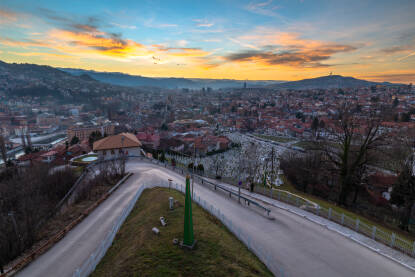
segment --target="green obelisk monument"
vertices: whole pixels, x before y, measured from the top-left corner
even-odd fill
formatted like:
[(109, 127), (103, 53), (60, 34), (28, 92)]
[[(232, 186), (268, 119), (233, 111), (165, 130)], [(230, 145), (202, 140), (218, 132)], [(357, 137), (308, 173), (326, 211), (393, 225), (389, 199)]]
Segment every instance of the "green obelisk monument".
[(183, 246), (191, 248), (193, 248), (195, 243), (193, 230), (192, 211), (192, 203), (190, 185), (190, 178), (188, 174), (186, 177), (186, 186), (185, 205), (184, 226), (184, 233)]

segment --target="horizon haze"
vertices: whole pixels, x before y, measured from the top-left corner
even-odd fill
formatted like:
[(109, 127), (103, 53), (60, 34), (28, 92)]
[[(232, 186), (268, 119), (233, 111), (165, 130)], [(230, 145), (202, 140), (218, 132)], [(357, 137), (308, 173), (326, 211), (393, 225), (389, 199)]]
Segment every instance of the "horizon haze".
[(415, 81), (415, 21), (411, 13), (415, 8), (415, 2), (410, 0), (388, 1), (350, 1), (346, 2), (318, 0), (275, 1), (211, 1), (202, 3), (187, 1), (174, 2), (142, 1), (135, 3), (120, 1), (113, 3), (101, 1), (58, 1), (42, 0), (38, 1), (7, 0), (0, 2), (0, 60), (19, 63), (30, 63), (65, 68), (78, 68), (88, 70), (115, 72), (152, 77), (171, 77), (250, 80), (282, 80), (291, 81), (333, 74), (353, 77), (376, 82), (410, 83)]

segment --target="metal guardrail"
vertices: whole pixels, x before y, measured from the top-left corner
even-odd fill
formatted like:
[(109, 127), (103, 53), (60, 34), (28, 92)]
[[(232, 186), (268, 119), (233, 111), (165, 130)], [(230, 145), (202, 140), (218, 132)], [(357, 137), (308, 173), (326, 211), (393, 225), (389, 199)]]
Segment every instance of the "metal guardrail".
[(238, 197), (238, 199), (242, 199), (249, 207), (252, 203), (252, 205), (257, 207), (265, 211), (268, 217), (270, 214), (271, 210), (268, 208), (262, 205), (256, 201), (246, 197), (218, 184), (216, 184), (191, 171), (190, 170), (181, 168), (181, 169), (172, 166), (167, 163), (164, 163), (158, 160), (145, 157), (141, 156), (128, 156), (130, 157), (141, 158), (141, 159), (149, 161), (158, 165), (161, 165), (174, 171), (177, 172), (182, 175), (191, 174), (192, 174), (197, 178), (199, 179), (201, 184), (203, 185), (207, 184), (213, 187), (215, 191), (216, 190), (219, 189), (228, 194), (231, 199), (232, 195)]
[(21, 269), (26, 266), (37, 257), (43, 253), (57, 242), (63, 238), (70, 230), (78, 224), (96, 208), (100, 204), (105, 200), (122, 184), (132, 175), (132, 173), (129, 173), (125, 176), (112, 188), (99, 199), (85, 210), (81, 215), (66, 226), (59, 232), (36, 249), (32, 251), (27, 255), (22, 258), (8, 270), (2, 274), (0, 274), (0, 277), (10, 276), (14, 274)]
[[(170, 188), (185, 193), (185, 187), (181, 184), (174, 183), (172, 187), (166, 182), (161, 182), (163, 183), (150, 185), (146, 184), (141, 186), (126, 208), (124, 208), (120, 216), (99, 246), (81, 266), (75, 270), (72, 277), (87, 277), (93, 272), (113, 242), (118, 231), (132, 210), (144, 190), (149, 188), (160, 187)], [(284, 272), (272, 254), (252, 242), (251, 236), (233, 224), (231, 220), (226, 217), (221, 211), (205, 201), (195, 192), (193, 196), (193, 201), (200, 205), (204, 209), (218, 219), (241, 241), (273, 272), (275, 276), (284, 276)]]
[(58, 212), (61, 207), (68, 201), (74, 192), (75, 192), (79, 185), (90, 172), (90, 169), (99, 164), (116, 160), (120, 159), (118, 158), (111, 158), (113, 159), (103, 160), (96, 160), (86, 165), (84, 170), (80, 176), (71, 188), (56, 206), (54, 210), (53, 209), (53, 213)]
[[(360, 221), (358, 218), (355, 219), (348, 216), (346, 214), (337, 212), (331, 208), (317, 207), (312, 207), (303, 199), (293, 194), (289, 194), (281, 191), (276, 191), (278, 192), (273, 194), (271, 199), (277, 200), (299, 207), (303, 207), (308, 211), (318, 216), (322, 217), (346, 227), (379, 242), (380, 242), (405, 254), (410, 256), (415, 257), (415, 241), (412, 242), (397, 234), (392, 232), (386, 232), (373, 225), (370, 225)], [(164, 164), (157, 160), (152, 159), (152, 162), (157, 164), (167, 166), (178, 172), (182, 171), (181, 174), (190, 173), (187, 169), (174, 169), (172, 166)], [(266, 208), (256, 202), (249, 199), (252, 203), (256, 203), (261, 206), (265, 211)], [(204, 180), (203, 183), (209, 182), (198, 175), (196, 176)], [(269, 198), (269, 195), (263, 195)], [(235, 192), (233, 195), (238, 195)]]
[(373, 225), (363, 222), (358, 218), (353, 218), (343, 213), (338, 212), (330, 208), (326, 208), (319, 206), (318, 208), (311, 206), (301, 198), (296, 196), (293, 194), (289, 194), (282, 191), (277, 191), (272, 198), (267, 195), (268, 198), (277, 200), (303, 209), (316, 215), (327, 219), (368, 237), (382, 243), (403, 253), (410, 256), (415, 257), (415, 241), (412, 242), (393, 232), (386, 232)]
[(251, 204), (258, 207), (259, 208), (264, 210), (267, 213), (268, 217), (271, 211), (271, 210), (262, 205), (255, 201), (246, 197), (241, 194), (234, 192), (234, 191), (222, 186), (218, 184), (216, 184), (203, 178), (202, 177), (195, 174), (195, 177), (199, 179), (202, 185), (206, 184), (204, 183), (211, 185), (214, 189), (215, 190), (219, 189), (223, 191), (228, 194), (231, 199), (233, 195), (245, 201), (245, 202), (248, 206)]

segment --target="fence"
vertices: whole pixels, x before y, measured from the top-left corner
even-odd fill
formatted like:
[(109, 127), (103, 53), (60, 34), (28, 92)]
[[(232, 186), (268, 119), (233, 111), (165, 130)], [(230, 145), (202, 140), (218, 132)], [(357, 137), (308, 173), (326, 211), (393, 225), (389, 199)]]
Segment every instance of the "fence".
[[(274, 275), (284, 277), (284, 272), (278, 265), (272, 254), (253, 242), (252, 238), (245, 232), (238, 227), (218, 209), (204, 200), (197, 193), (193, 193), (193, 201), (200, 205), (205, 210), (217, 218), (240, 240), (263, 262)], [(85, 277), (91, 274), (104, 256), (108, 249), (111, 245), (118, 231), (123, 223), (134, 207), (137, 201), (145, 189), (156, 187), (169, 187), (168, 182), (164, 182), (158, 185), (142, 185), (128, 205), (128, 206), (124, 208), (120, 216), (99, 246), (81, 266), (75, 270), (72, 277)], [(174, 183), (170, 188), (175, 189), (185, 194), (185, 185)]]
[(363, 222), (358, 218), (355, 219), (343, 213), (339, 213), (331, 208), (317, 207), (312, 205), (304, 199), (293, 194), (287, 193), (283, 191), (274, 190), (275, 191), (272, 195), (267, 193), (267, 197), (287, 203), (297, 207), (301, 207), (314, 214), (349, 228), (364, 235), (411, 256), (415, 257), (415, 241), (411, 242), (392, 232), (387, 232), (372, 225)]
[(21, 269), (27, 265), (37, 257), (42, 254), (46, 251), (65, 236), (70, 230), (78, 224), (96, 208), (100, 204), (104, 201), (121, 185), (133, 174), (129, 173), (120, 180), (120, 181), (99, 199), (85, 210), (81, 215), (66, 226), (59, 232), (55, 235), (49, 239), (39, 247), (32, 251), (27, 255), (24, 256), (20, 259), (10, 268), (4, 273), (0, 273), (0, 277), (11, 276)]
[[(387, 232), (374, 226), (360, 221), (358, 218), (354, 219), (342, 213), (340, 213), (330, 208), (326, 208), (317, 206), (301, 197), (294, 195), (296, 194), (287, 193), (283, 191), (275, 190), (269, 193), (261, 192), (262, 188), (257, 188), (257, 191), (269, 198), (274, 199), (299, 207), (303, 207), (308, 211), (318, 216), (323, 217), (362, 234), (408, 255), (415, 257), (415, 241), (410, 241), (395, 233), (391, 232)], [(171, 169), (182, 174), (190, 173), (187, 168), (175, 168), (152, 158), (151, 162)], [(206, 180), (196, 175), (196, 178), (206, 181)]]

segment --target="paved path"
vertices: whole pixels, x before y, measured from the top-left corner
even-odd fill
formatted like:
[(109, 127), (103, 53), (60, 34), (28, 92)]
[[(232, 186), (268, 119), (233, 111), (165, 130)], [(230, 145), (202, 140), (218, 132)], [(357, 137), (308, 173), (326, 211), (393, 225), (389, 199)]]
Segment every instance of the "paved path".
[[(380, 242), (374, 240), (364, 235), (346, 227), (302, 209), (268, 197), (257, 193), (252, 193), (245, 189), (242, 189), (241, 192), (244, 196), (257, 201), (259, 200), (273, 206), (290, 212), (298, 216), (306, 218), (310, 221), (314, 222), (342, 235), (375, 251), (414, 269), (415, 271), (415, 259), (407, 255)], [(212, 181), (235, 192), (239, 191), (237, 187), (210, 179)]]
[[(389, 276), (414, 276), (414, 272), (330, 230), (294, 214), (275, 207), (271, 207), (275, 220), (271, 220), (261, 215), (256, 211), (242, 206), (235, 201), (231, 201), (221, 194), (195, 183), (195, 193), (221, 211), (235, 226), (251, 236), (251, 243), (271, 254), (274, 262), (273, 266), (275, 274), (283, 270), (286, 276)], [(92, 213), (71, 231), (59, 242), (47, 252), (16, 275), (33, 277), (42, 276), (71, 276), (75, 269), (81, 265), (91, 254), (110, 230), (117, 217), (121, 214), (122, 209), (129, 203), (141, 184), (159, 183), (170, 178), (175, 182), (184, 183), (184, 178), (176, 173), (152, 164), (136, 161), (129, 161), (127, 170), (136, 173), (128, 180)]]

